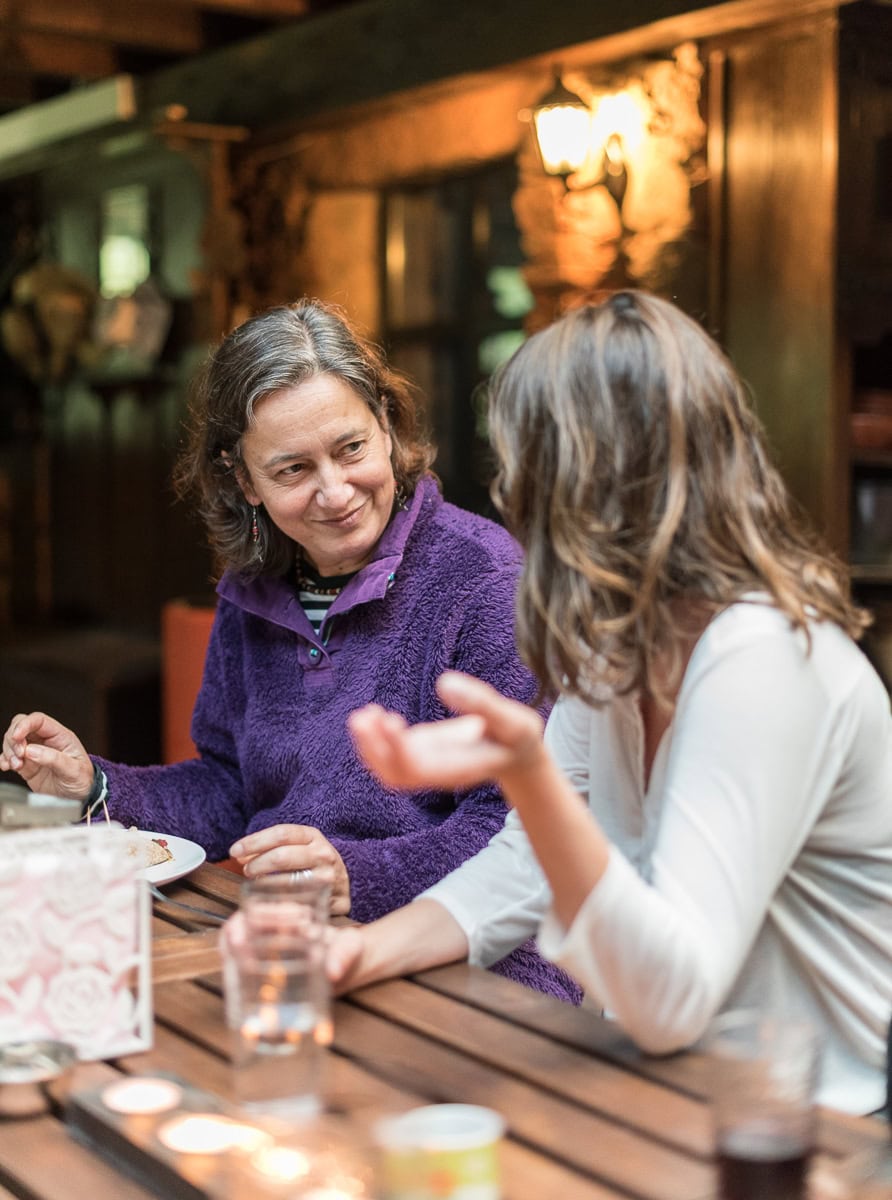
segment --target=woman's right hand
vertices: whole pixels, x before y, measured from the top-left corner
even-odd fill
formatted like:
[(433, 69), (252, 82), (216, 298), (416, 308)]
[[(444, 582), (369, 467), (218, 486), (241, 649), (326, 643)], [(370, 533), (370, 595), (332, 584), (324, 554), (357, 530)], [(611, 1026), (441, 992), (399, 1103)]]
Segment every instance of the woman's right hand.
[[(325, 971), (334, 993), (339, 994), (370, 980), (362, 978), (363, 956), (367, 927), (346, 924), (328, 928), (325, 964)], [(221, 927), (219, 939), (220, 952), (224, 959), (238, 953), (245, 943), (245, 926), (243, 913), (236, 911)]]
[(40, 712), (16, 714), (4, 735), (0, 755), (0, 770), (17, 772), (32, 791), (74, 800), (83, 800), (90, 794), (94, 777), (94, 766), (82, 744), (73, 732), (48, 715)]
[(332, 928), (329, 932), (329, 939), (326, 956), (326, 972), (335, 994), (340, 994), (371, 980), (363, 979), (363, 954), (366, 934), (364, 926), (346, 925)]
[(333, 989), (338, 994), (375, 982), (466, 959), (469, 951), (468, 939), (455, 918), (436, 900), (421, 897), (367, 924), (340, 925), (331, 927), (326, 957), (326, 970)]
[(525, 771), (545, 756), (542, 739), (543, 722), (532, 708), (502, 695), (484, 681), (451, 670), (441, 675), (437, 683), (438, 696), (459, 716), (409, 726), (402, 716), (372, 703), (349, 714), (348, 727), (364, 763), (388, 786), (405, 789), (436, 788), (457, 790), (493, 780), (502, 783), (507, 776)]

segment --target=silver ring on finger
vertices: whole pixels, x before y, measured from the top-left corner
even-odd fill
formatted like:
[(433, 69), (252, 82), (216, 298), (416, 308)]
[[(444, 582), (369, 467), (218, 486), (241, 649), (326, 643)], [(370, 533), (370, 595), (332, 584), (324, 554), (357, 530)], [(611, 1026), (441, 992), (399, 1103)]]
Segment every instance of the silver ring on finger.
[(290, 874), (291, 882), (294, 884), (310, 880), (313, 876), (313, 868), (307, 868), (294, 870)]

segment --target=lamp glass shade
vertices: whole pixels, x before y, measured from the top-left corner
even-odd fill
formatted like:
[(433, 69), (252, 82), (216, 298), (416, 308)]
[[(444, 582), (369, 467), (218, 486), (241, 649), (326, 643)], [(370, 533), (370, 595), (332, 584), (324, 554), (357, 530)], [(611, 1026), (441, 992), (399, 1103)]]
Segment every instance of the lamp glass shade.
[(590, 151), (592, 114), (591, 110), (581, 98), (556, 79), (554, 88), (533, 109), (533, 120), (536, 139), (544, 169), (548, 174), (565, 176), (579, 169), (585, 161)]

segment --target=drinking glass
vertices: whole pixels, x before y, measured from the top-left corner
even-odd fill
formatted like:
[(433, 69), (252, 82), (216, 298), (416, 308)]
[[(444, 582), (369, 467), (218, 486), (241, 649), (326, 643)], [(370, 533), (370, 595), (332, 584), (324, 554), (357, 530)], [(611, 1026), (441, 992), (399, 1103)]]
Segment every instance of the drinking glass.
[(224, 989), (227, 1024), (231, 1032), (235, 1099), (248, 1114), (293, 1120), (310, 1117), (319, 1111), (325, 1048), (331, 1041), (330, 996), (324, 961), (330, 894), (330, 878), (315, 871), (311, 877), (295, 880), (289, 875), (271, 875), (244, 882), (239, 912), (224, 942)]
[(820, 1038), (809, 1022), (786, 1019), (761, 1012), (736, 1010), (722, 1015), (713, 1022), (704, 1046), (710, 1057), (710, 1089), (721, 1200), (801, 1200), (806, 1194), (807, 1173), (813, 1146), (815, 1121), (814, 1097), (820, 1059)]

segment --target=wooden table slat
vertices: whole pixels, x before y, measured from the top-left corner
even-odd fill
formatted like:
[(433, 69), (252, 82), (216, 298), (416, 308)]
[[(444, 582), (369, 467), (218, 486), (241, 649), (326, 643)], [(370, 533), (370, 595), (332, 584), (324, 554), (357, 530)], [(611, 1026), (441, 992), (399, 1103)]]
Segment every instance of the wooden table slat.
[(32, 1197), (105, 1197), (117, 1200), (144, 1200), (152, 1194), (115, 1169), (73, 1138), (63, 1124), (54, 1117), (48, 1116), (13, 1122), (0, 1122), (0, 1173), (7, 1181), (14, 1195)]
[[(646, 1079), (661, 1083), (695, 1099), (706, 1095), (706, 1057), (694, 1051), (660, 1058), (643, 1054), (615, 1025), (586, 1008), (573, 1008), (554, 998), (536, 993), (504, 978), (461, 963), (435, 969), (418, 976), (418, 982), (440, 994), (484, 1010), (525, 1028), (539, 1032), (561, 1043), (591, 1051), (599, 1059), (620, 1065)], [(835, 1157), (847, 1154), (888, 1135), (884, 1124), (874, 1119), (847, 1115), (828, 1109), (820, 1109), (818, 1126), (818, 1145), (823, 1152)], [(354, 994), (362, 1001), (365, 993), (363, 989)]]
[(172, 981), (154, 988), (155, 1018), (157, 1022), (184, 1035), (197, 1044), (217, 1053), (222, 1057), (228, 1057), (229, 1035), (223, 1020), (223, 1001), (217, 991), (209, 989), (194, 981)]
[(156, 1025), (153, 1047), (149, 1050), (120, 1059), (117, 1064), (130, 1074), (173, 1076), (201, 1090), (210, 1092), (226, 1100), (231, 1100), (232, 1086), (230, 1062), (216, 1053), (196, 1044), (193, 1040), (161, 1025)]
[[(711, 1167), (672, 1153), (655, 1154), (657, 1173), (640, 1170), (631, 1152), (634, 1139), (629, 1132), (549, 1096), (544, 1097), (518, 1081), (457, 1057), (448, 1046), (433, 1047), (429, 1042), (361, 1010), (347, 1000), (336, 1004), (334, 1052), (351, 1057), (361, 1050), (364, 1064), (372, 1063), (376, 1074), (415, 1098), (415, 1104), (457, 1099), (486, 1104), (509, 1116), (509, 1107), (520, 1114), (511, 1131), (526, 1144), (533, 1138), (565, 1172), (599, 1173), (607, 1162), (619, 1164), (620, 1185), (655, 1200), (670, 1200), (674, 1197), (703, 1195), (711, 1179)], [(193, 983), (171, 983), (156, 989), (156, 1013), (165, 1029), (201, 1028), (200, 1041), (223, 1054), (228, 1053), (228, 1036), (221, 1023), (222, 999), (214, 992)], [(415, 985), (403, 984), (417, 995), (419, 1003), (431, 998)], [(673, 1179), (667, 1190), (666, 1175)]]
[(218, 930), (172, 934), (166, 933), (154, 938), (152, 977), (155, 984), (180, 979), (189, 979), (202, 975), (220, 972), (221, 966)]
[[(324, 1090), (326, 1107), (331, 1112), (350, 1113), (368, 1128), (377, 1119), (430, 1101), (425, 1094), (398, 1087), (371, 1073), (361, 1065), (335, 1052), (328, 1057)], [(608, 1200), (612, 1193), (571, 1168), (541, 1157), (526, 1147), (508, 1140), (503, 1147), (503, 1169), (510, 1195), (517, 1200), (540, 1200), (544, 1187), (558, 1185), (574, 1200)], [(155, 1051), (133, 1057), (122, 1064), (128, 1069), (153, 1070), (176, 1074), (184, 1072), (195, 1085), (228, 1099), (232, 1097), (228, 1066), (204, 1051), (197, 1052), (207, 1061), (199, 1062), (196, 1057), (196, 1048), (163, 1024), (157, 1032)], [(161, 988), (163, 1012), (180, 1021), (184, 1010), (195, 1011), (194, 990)], [(224, 1037), (219, 1035), (212, 1038), (222, 1052), (225, 1045)]]
[(239, 904), (243, 877), (213, 864), (206, 863), (180, 881), (181, 885), (208, 899), (214, 899), (233, 908)]
[(486, 1011), (464, 1008), (460, 1021), (449, 1021), (455, 1003), (434, 992), (425, 992), (402, 981), (393, 981), (358, 991), (352, 999), (355, 1004), (388, 1017), (427, 1036), (438, 1037), (455, 1048), (493, 1066), (507, 1061), (521, 1078), (622, 1123), (648, 1130), (667, 1144), (705, 1158), (711, 1154), (711, 1133), (706, 1105), (649, 1080), (640, 1078), (612, 1063), (597, 1062), (598, 1072), (594, 1072), (591, 1054), (531, 1031), (523, 1025), (509, 1024)]
[(555, 998), (533, 991), (490, 971), (482, 971), (464, 962), (427, 971), (418, 979), (423, 985), (453, 998), (479, 1007), (556, 1039), (597, 1053), (599, 1057), (619, 1064), (645, 1077), (687, 1092), (694, 1098), (702, 1098), (705, 1091), (702, 1061), (697, 1055), (683, 1054), (656, 1057), (643, 1054), (615, 1023), (606, 1020), (589, 1008), (572, 1006)]
[(510, 1073), (510, 1062), (503, 1071), (494, 1070), (355, 1006), (343, 1005), (336, 1012), (334, 1045), (341, 1053), (361, 1055), (363, 1063), (373, 1064), (377, 1074), (427, 1095), (428, 1102), (465, 1101), (495, 1108), (506, 1117), (512, 1134), (527, 1145), (536, 1146), (556, 1160), (612, 1182), (615, 1186), (653, 1200), (680, 1200), (704, 1195), (713, 1179), (711, 1166), (649, 1139), (647, 1161), (635, 1151), (641, 1141), (632, 1130), (531, 1086)]

